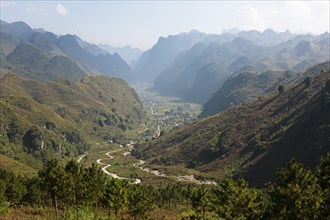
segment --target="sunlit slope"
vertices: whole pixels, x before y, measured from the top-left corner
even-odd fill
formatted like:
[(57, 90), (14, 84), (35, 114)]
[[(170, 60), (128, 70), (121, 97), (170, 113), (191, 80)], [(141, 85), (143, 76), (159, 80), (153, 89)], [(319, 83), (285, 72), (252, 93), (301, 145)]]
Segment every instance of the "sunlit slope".
[(103, 76), (85, 77), (79, 82), (71, 82), (66, 80), (46, 83), (25, 80), (12, 73), (0, 78), (0, 133), (1, 137), (0, 142), (1, 153), (9, 157), (19, 160), (36, 168), (40, 165), (40, 160), (44, 161), (52, 157), (66, 157), (75, 156), (84, 152), (89, 149), (90, 144), (97, 140), (109, 140), (123, 134), (126, 130), (133, 129), (139, 126), (143, 117), (142, 105), (134, 90), (122, 80)]

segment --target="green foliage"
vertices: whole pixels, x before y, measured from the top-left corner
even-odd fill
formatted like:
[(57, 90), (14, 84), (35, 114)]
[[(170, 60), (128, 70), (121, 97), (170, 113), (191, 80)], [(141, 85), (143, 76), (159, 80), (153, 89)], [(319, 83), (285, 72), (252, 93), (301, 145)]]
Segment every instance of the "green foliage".
[(298, 163), (293, 159), (287, 166), (286, 168), (279, 169), (277, 173), (277, 182), (274, 184), (269, 184), (267, 190), (272, 200), (272, 216), (277, 219), (320, 219), (320, 214), (321, 206), (323, 202), (323, 195), (322, 190), (317, 181), (316, 177), (311, 170), (304, 168), (302, 164)]
[(217, 187), (213, 191), (215, 197), (215, 201), (213, 207), (213, 209), (217, 214), (219, 218), (230, 219), (261, 219), (264, 215), (267, 208), (268, 203), (265, 195), (261, 192), (255, 189), (248, 187), (248, 183), (242, 179), (235, 181), (231, 179), (226, 179), (221, 181)]
[[(20, 204), (28, 204), (34, 206), (39, 216), (46, 211), (38, 211), (39, 207), (46, 207), (54, 206), (56, 218), (71, 219), (101, 219), (100, 214), (105, 211), (98, 212), (97, 205), (100, 200), (103, 208), (108, 212), (108, 219), (149, 219), (152, 213), (168, 210), (176, 210), (181, 214), (177, 216), (183, 219), (303, 219), (328, 219), (329, 215), (328, 201), (329, 197), (329, 182), (330, 152), (321, 161), (314, 173), (293, 160), (284, 168), (278, 170), (277, 182), (268, 184), (266, 189), (260, 190), (248, 187), (248, 183), (243, 179), (225, 179), (216, 186), (208, 186), (176, 185), (157, 188), (150, 186), (132, 184), (125, 180), (108, 179), (102, 171), (95, 164), (85, 169), (74, 161), (70, 161), (63, 165), (56, 160), (49, 160), (39, 172), (37, 177), (28, 178), (15, 175), (0, 168), (0, 213), (5, 215), (10, 211), (10, 207)], [(155, 219), (159, 218), (158, 214)]]
[(321, 207), (321, 212), (323, 217), (326, 218), (330, 218), (330, 206), (329, 208), (330, 200), (330, 152), (329, 152), (323, 157), (322, 157), (319, 165), (316, 169), (316, 176), (318, 180), (318, 184), (319, 184), (323, 192), (324, 198), (324, 200)]
[(91, 166), (85, 169), (83, 174), (86, 191), (86, 195), (85, 200), (89, 201), (90, 204), (94, 204), (96, 209), (97, 209), (98, 204), (99, 200), (103, 197), (104, 192), (106, 183), (106, 178), (104, 174), (94, 162)]
[(2, 204), (5, 208), (8, 204), (12, 205), (16, 205), (19, 204), (26, 193), (26, 188), (25, 186), (21, 180), (21, 178), (16, 176), (12, 173), (5, 171), (7, 170), (0, 169), (0, 204)]
[(103, 197), (103, 202), (104, 206), (108, 209), (109, 215), (110, 217), (110, 213), (113, 212), (117, 217), (120, 212), (122, 213), (128, 205), (128, 191), (129, 187), (127, 182), (125, 181), (117, 181), (113, 179), (112, 179), (106, 184), (105, 191)]
[(207, 187), (203, 186), (193, 190), (191, 200), (192, 206), (195, 212), (203, 219), (205, 219), (206, 213), (206, 212), (211, 210), (212, 204), (212, 195), (210, 191)]
[(23, 146), (27, 147), (28, 151), (28, 152), (32, 153), (34, 151), (40, 150), (42, 145), (43, 137), (42, 133), (38, 127), (34, 126), (26, 132), (23, 137)]
[(129, 187), (128, 202), (128, 212), (132, 217), (133, 215), (134, 219), (139, 218), (146, 217), (148, 212), (152, 210), (154, 207), (155, 197), (154, 199), (152, 188), (150, 187), (144, 186), (132, 185)]

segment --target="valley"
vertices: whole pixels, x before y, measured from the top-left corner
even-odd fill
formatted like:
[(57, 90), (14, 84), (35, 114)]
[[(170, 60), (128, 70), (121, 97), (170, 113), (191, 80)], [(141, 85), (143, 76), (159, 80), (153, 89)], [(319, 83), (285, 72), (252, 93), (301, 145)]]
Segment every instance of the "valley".
[(154, 140), (164, 134), (180, 127), (196, 121), (201, 111), (201, 105), (194, 103), (184, 102), (178, 98), (161, 96), (156, 93), (147, 91), (148, 86), (144, 84), (134, 87), (146, 111), (146, 120), (140, 129), (128, 131), (126, 136), (121, 140), (122, 142), (115, 143), (111, 140), (105, 142), (93, 143), (88, 153), (84, 154), (77, 159), (77, 162), (88, 167), (93, 163), (97, 163), (101, 166), (104, 173), (118, 179), (126, 179), (137, 184), (141, 184), (160, 186), (168, 184), (175, 184), (179, 181), (182, 182), (200, 184), (215, 184), (215, 182), (207, 180), (198, 180), (194, 178), (195, 171), (185, 171), (178, 167), (171, 169), (162, 169), (160, 172), (159, 167), (148, 166), (144, 167), (145, 161), (137, 159), (130, 154), (135, 145), (140, 145), (146, 142)]
[[(158, 22), (156, 12), (147, 20), (158, 24), (140, 28), (146, 22), (137, 22), (141, 15), (125, 11), (127, 24), (117, 19), (112, 7), (106, 8), (107, 14), (102, 15), (103, 9), (77, 20), (74, 28), (69, 26), (78, 11), (63, 7), (70, 2), (57, 3), (43, 2), (44, 7), (56, 6), (56, 11), (67, 23), (48, 30), (53, 23), (35, 29), (32, 16), (29, 25), (23, 21), (0, 21), (0, 219), (69, 219), (95, 220), (152, 219), (184, 220), (245, 219), (330, 219), (330, 213), (330, 163), (330, 36), (328, 28), (314, 32), (304, 21), (300, 31), (279, 28), (255, 29), (238, 28), (213, 32), (201, 32), (195, 29), (184, 32), (170, 31), (170, 20)], [(1, 14), (26, 3), (3, 1), (0, 8)], [(154, 4), (187, 4), (168, 1), (154, 1), (146, 9)], [(103, 1), (102, 5), (123, 4), (119, 1)], [(189, 20), (195, 21), (203, 11), (195, 12)], [(103, 16), (108, 18), (108, 12), (112, 12), (106, 24), (101, 25)], [(224, 4), (221, 0), (202, 3), (205, 4)], [(164, 33), (153, 35), (157, 25)], [(180, 15), (180, 19), (173, 20), (173, 25), (188, 17)], [(93, 3), (90, 12), (101, 3)], [(213, 26), (211, 20), (200, 23)], [(33, 10), (29, 8), (23, 10), (30, 14)], [(130, 45), (120, 42), (129, 39)], [(124, 1), (124, 4), (142, 3)], [(175, 10), (171, 10), (171, 16), (175, 17)], [(103, 31), (93, 32), (101, 27)], [(88, 2), (79, 2), (82, 6)], [(111, 40), (120, 37), (117, 42)]]

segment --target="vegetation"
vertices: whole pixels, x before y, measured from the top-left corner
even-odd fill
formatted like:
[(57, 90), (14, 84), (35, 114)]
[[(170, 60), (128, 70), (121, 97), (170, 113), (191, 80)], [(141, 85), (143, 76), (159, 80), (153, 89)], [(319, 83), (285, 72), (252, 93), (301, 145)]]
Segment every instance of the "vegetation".
[[(47, 215), (51, 218), (72, 219), (95, 219), (133, 219), (160, 218), (159, 213), (171, 211), (174, 219), (297, 219), (326, 219), (330, 217), (328, 204), (329, 194), (329, 183), (330, 175), (329, 170), (330, 152), (321, 161), (319, 165), (315, 170), (311, 170), (293, 160), (284, 168), (278, 169), (276, 183), (268, 183), (265, 189), (261, 190), (249, 187), (247, 182), (243, 179), (225, 179), (216, 186), (185, 186), (175, 185), (158, 188), (149, 186), (131, 184), (122, 180), (108, 179), (96, 165), (86, 168), (82, 167), (74, 161), (70, 161), (64, 166), (56, 160), (49, 160), (34, 178), (17, 176), (10, 172), (0, 169), (0, 216), (5, 218), (18, 211), (13, 209), (14, 207), (23, 206), (22, 211), (27, 204), (36, 210), (32, 216), (26, 216), (26, 219), (40, 217)], [(36, 211), (41, 207), (45, 207), (43, 214)], [(180, 210), (186, 211), (180, 214)]]

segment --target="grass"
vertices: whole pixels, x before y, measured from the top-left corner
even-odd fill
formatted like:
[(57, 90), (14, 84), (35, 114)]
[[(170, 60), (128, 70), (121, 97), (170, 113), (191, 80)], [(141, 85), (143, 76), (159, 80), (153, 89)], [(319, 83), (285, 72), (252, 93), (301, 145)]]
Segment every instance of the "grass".
[(2, 154), (0, 154), (0, 160), (1, 168), (9, 171), (23, 176), (27, 176), (36, 175), (37, 171), (37, 170), (27, 165), (26, 164), (8, 157)]

